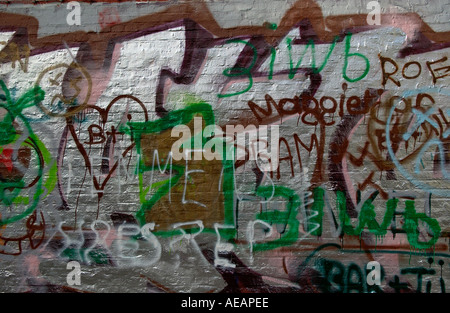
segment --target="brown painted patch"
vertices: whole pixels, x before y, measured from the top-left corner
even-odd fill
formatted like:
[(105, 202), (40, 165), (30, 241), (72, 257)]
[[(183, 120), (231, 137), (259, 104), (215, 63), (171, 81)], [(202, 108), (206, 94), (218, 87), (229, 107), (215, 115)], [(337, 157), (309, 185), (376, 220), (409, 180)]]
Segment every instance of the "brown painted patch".
[[(189, 171), (201, 170), (202, 172), (190, 173), (185, 184), (184, 176), (171, 188), (170, 197), (166, 194), (146, 213), (145, 217), (147, 222), (154, 222), (156, 225), (155, 230), (170, 230), (174, 222), (180, 223), (201, 220), (206, 228), (213, 228), (213, 223), (223, 223), (224, 219), (224, 197), (220, 186), (223, 186), (222, 165), (222, 160), (215, 160), (209, 161), (203, 158), (200, 160), (188, 160), (187, 162)], [(152, 166), (154, 153), (157, 149), (160, 158), (161, 170), (165, 166), (168, 155), (172, 148), (172, 145), (180, 138), (171, 136), (172, 129), (168, 129), (156, 134), (142, 134), (141, 140), (143, 161), (146, 166)], [(161, 180), (165, 179), (169, 179), (169, 166), (164, 174), (160, 174), (157, 163), (155, 165), (153, 182), (158, 182), (158, 176)], [(173, 165), (182, 167), (186, 169), (186, 160), (177, 161), (173, 159)], [(194, 135), (194, 125), (193, 120), (187, 125)], [(151, 171), (144, 176), (150, 180)], [(143, 186), (147, 187), (150, 182), (146, 181)], [(202, 205), (198, 204), (192, 201), (200, 202)], [(172, 175), (176, 174), (175, 170)]]

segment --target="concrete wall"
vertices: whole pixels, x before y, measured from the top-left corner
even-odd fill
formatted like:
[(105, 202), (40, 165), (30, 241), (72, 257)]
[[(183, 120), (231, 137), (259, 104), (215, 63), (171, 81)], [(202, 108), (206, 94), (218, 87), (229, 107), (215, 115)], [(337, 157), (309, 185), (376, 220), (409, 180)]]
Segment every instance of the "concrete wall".
[[(251, 0), (170, 1), (81, 1), (72, 6), (65, 1), (3, 1), (0, 5), (0, 115), (0, 216), (0, 292), (221, 292), (445, 292), (450, 282), (449, 230), (450, 162), (450, 86), (450, 1), (407, 1)], [(223, 130), (241, 125), (244, 132), (254, 127), (256, 141), (227, 141), (236, 158), (196, 158), (176, 160), (170, 153), (182, 134), (204, 130), (210, 124)], [(211, 147), (211, 136), (203, 132), (203, 139), (182, 138), (186, 147), (200, 151)], [(254, 147), (264, 147), (264, 126), (278, 151), (269, 158)], [(217, 148), (224, 147), (216, 131)]]

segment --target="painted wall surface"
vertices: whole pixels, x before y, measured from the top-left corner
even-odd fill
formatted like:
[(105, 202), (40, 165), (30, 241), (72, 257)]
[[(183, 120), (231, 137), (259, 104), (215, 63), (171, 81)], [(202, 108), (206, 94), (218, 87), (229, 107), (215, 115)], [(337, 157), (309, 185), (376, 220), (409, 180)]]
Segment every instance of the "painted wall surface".
[[(165, 1), (0, 1), (0, 292), (284, 292), (295, 293), (358, 292), (447, 292), (450, 285), (450, 59), (450, 0), (369, 1), (363, 0), (232, 0)], [(187, 157), (175, 159), (174, 146), (182, 141)], [(219, 133), (228, 128), (236, 131), (234, 138)], [(249, 135), (239, 144), (237, 133)], [(205, 151), (216, 152), (216, 158), (209, 158)], [(221, 157), (231, 150), (232, 158)]]

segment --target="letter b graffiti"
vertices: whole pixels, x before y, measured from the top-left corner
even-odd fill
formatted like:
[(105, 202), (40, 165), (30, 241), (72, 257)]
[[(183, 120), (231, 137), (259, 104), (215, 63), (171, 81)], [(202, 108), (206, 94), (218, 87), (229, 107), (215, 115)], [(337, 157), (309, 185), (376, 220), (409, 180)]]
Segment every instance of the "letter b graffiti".
[(366, 282), (370, 286), (376, 285), (380, 286), (381, 284), (381, 269), (380, 264), (376, 261), (372, 261), (367, 264), (366, 269), (371, 271), (367, 274)]
[(71, 270), (68, 274), (66, 278), (67, 284), (71, 286), (76, 285), (78, 286), (81, 285), (81, 268), (79, 262), (75, 261), (71, 261), (67, 263), (67, 265), (66, 269)]

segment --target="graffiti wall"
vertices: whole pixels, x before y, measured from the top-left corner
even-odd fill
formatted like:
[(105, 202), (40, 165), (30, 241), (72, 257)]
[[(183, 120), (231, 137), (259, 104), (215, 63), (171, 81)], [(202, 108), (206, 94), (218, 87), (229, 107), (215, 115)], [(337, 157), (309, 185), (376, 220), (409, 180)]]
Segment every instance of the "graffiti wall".
[(450, 102), (450, 1), (280, 0), (244, 1), (230, 0), (170, 1), (1, 1), (0, 10), (0, 292), (187, 292), (208, 293), (231, 292), (320, 293), (446, 293), (450, 282)]

